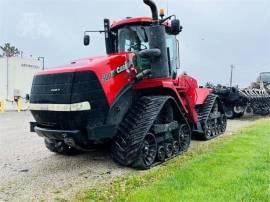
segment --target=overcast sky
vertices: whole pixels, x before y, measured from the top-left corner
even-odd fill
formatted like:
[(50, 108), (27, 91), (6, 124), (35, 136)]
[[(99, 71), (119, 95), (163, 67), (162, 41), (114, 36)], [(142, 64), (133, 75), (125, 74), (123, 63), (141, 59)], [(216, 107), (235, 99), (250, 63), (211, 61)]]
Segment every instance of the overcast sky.
[[(168, 0), (169, 10), (169, 14), (176, 14), (180, 19), (184, 29), (179, 37), (181, 56), (181, 71), (185, 71), (199, 80), (200, 84), (210, 81), (216, 83), (229, 84), (230, 65), (235, 64), (235, 84), (245, 86), (255, 79), (260, 71), (270, 71), (270, 0)], [(9, 42), (22, 50), (27, 58), (31, 53), (34, 57), (45, 56), (46, 67), (56, 66), (67, 63), (71, 60), (87, 56), (101, 55), (105, 54), (103, 36), (99, 34), (91, 34), (91, 46), (84, 47), (82, 41), (84, 29), (103, 29), (103, 18), (108, 18), (114, 21), (129, 16), (151, 16), (149, 8), (144, 5), (142, 0), (23, 0), (0, 0), (0, 45)], [(166, 8), (167, 0), (156, 0), (157, 6)]]

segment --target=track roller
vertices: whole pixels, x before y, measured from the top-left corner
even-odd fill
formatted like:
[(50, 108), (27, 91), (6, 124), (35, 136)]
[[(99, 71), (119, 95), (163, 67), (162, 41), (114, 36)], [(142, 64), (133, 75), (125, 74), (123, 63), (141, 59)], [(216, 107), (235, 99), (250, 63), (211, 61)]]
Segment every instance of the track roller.
[(158, 148), (157, 157), (157, 161), (161, 162), (165, 161), (166, 156), (166, 152), (164, 146), (160, 145)]
[(172, 143), (165, 143), (165, 148), (166, 156), (167, 158), (171, 158), (173, 154), (173, 147)]

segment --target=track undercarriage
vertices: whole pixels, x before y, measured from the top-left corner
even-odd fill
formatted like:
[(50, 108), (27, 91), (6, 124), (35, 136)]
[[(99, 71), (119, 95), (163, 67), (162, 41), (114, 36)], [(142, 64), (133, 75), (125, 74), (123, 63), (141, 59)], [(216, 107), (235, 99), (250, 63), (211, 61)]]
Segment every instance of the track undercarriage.
[(204, 133), (201, 137), (203, 137), (203, 139), (208, 140), (213, 138), (225, 132), (227, 124), (227, 119), (224, 113), (224, 111), (221, 103), (216, 95), (210, 94), (206, 100), (204, 105), (203, 106), (199, 106), (197, 110), (199, 116), (199, 120), (202, 125)]
[(191, 130), (186, 120), (180, 112), (173, 109), (174, 101), (171, 97), (163, 96), (144, 96), (134, 106), (120, 125), (118, 133), (114, 140), (112, 147), (112, 155), (115, 160), (121, 164), (126, 166), (130, 166), (141, 169), (147, 169), (172, 157), (179, 154), (184, 151), (186, 151), (190, 143), (191, 137)]
[[(119, 163), (123, 165), (141, 169), (147, 169), (165, 161), (186, 151), (190, 145), (192, 132), (192, 127), (188, 122), (183, 113), (175, 106), (177, 106), (173, 98), (166, 96), (145, 96), (139, 100), (130, 111), (122, 123), (120, 124), (118, 133), (113, 142), (112, 147), (112, 157)], [(217, 100), (218, 97), (210, 94), (206, 102), (200, 109), (200, 119), (203, 129), (203, 138), (206, 140), (211, 139), (224, 132), (226, 128), (226, 118), (221, 108), (222, 108), (220, 104)]]

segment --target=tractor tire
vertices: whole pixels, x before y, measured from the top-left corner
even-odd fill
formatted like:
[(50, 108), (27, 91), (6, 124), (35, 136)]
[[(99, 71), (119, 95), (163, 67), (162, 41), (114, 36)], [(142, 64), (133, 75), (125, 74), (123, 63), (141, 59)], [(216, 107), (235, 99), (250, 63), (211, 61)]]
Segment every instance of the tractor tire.
[(236, 115), (233, 111), (234, 110), (229, 110), (231, 111), (226, 111), (225, 114), (227, 118), (232, 120), (232, 119), (236, 118), (235, 114)]
[[(173, 98), (168, 96), (143, 96), (135, 103), (119, 126), (117, 135), (115, 137), (112, 143), (111, 150), (112, 158), (118, 163), (124, 166), (129, 166), (134, 168), (143, 170), (148, 169), (177, 155), (184, 151), (186, 151), (190, 144), (191, 132), (190, 128), (187, 122), (183, 117), (180, 110), (176, 117), (176, 111), (174, 107), (177, 105)], [(185, 131), (183, 132), (184, 125), (186, 125)], [(179, 113), (181, 114), (182, 118), (179, 118)]]
[(74, 148), (70, 147), (67, 145), (62, 141), (55, 140), (53, 139), (49, 139), (45, 138), (44, 142), (47, 149), (52, 152), (63, 155), (71, 156), (72, 155), (76, 155), (81, 153), (83, 152)]

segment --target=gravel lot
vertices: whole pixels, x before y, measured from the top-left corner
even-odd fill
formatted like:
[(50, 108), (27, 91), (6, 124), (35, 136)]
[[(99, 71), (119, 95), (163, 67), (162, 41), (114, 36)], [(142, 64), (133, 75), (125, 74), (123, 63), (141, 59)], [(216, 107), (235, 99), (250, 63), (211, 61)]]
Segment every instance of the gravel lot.
[[(32, 119), (31, 114), (27, 112), (18, 113), (14, 112), (0, 113), (0, 192), (0, 201), (43, 201), (41, 200), (52, 201), (62, 198), (68, 199), (75, 193), (84, 188), (97, 185), (101, 182), (108, 181), (118, 176), (134, 171), (128, 168), (120, 167), (111, 160), (108, 149), (107, 151), (102, 150), (70, 157), (57, 155), (48, 151), (43, 144), (43, 139), (39, 137), (34, 133), (29, 133), (29, 123)], [(228, 128), (226, 135), (230, 134), (234, 131), (251, 123), (258, 118), (245, 117), (240, 120), (229, 121)], [(203, 144), (203, 142), (193, 140), (191, 149), (195, 147), (199, 144)]]

